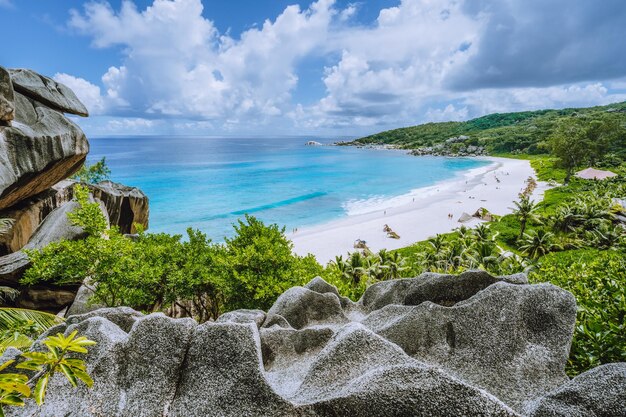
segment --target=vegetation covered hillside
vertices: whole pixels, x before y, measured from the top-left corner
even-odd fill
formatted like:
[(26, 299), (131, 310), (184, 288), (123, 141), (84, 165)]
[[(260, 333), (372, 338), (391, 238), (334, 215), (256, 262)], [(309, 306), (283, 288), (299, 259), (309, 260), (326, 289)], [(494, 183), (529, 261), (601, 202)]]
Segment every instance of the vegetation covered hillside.
[[(513, 153), (536, 154), (548, 153), (548, 148), (542, 145), (560, 124), (582, 119), (586, 122), (597, 121), (622, 124), (626, 123), (626, 102), (607, 105), (588, 108), (574, 108), (558, 110), (542, 110), (501, 114), (497, 113), (462, 122), (429, 123), (387, 131), (358, 139), (350, 144), (364, 145), (371, 144), (379, 145), (388, 144), (405, 149), (414, 149), (445, 144), (448, 139), (463, 136), (469, 136), (464, 145), (482, 146), (490, 154)], [(621, 153), (626, 153), (626, 149), (622, 146)]]

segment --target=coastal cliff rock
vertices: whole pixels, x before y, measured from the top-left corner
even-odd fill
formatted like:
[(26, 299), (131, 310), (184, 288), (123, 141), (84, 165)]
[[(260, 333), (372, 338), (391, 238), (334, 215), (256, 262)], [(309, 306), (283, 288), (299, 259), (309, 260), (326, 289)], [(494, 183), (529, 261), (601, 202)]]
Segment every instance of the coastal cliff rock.
[(27, 69), (10, 69), (9, 72), (14, 90), (53, 109), (63, 113), (68, 113), (85, 117), (89, 116), (87, 109), (70, 88), (47, 77)]
[[(15, 304), (21, 307), (39, 309), (56, 313), (74, 300), (78, 286), (62, 287), (42, 284), (34, 287), (23, 287), (18, 282), (30, 262), (23, 249), (40, 249), (53, 242), (80, 239), (85, 236), (84, 232), (70, 223), (66, 215), (78, 206), (72, 200), (76, 181), (68, 180), (83, 164), (89, 150), (87, 139), (79, 127), (67, 118), (64, 113), (88, 117), (88, 111), (71, 89), (49, 78), (26, 69), (6, 69), (0, 66), (0, 218), (12, 220), (9, 229), (0, 235), (0, 285), (6, 285), (22, 291)], [(107, 181), (89, 187), (93, 198), (100, 203), (104, 215), (124, 233), (135, 233), (134, 223), (148, 227), (148, 198), (138, 189)], [(89, 308), (80, 299), (73, 311), (83, 311)], [(80, 297), (88, 295), (89, 288), (85, 287)]]
[[(0, 218), (8, 218), (13, 220), (13, 224), (4, 234), (0, 235), (0, 255), (16, 252), (26, 245), (34, 232), (48, 214), (73, 198), (73, 190), (77, 182), (72, 180), (63, 180), (45, 191), (25, 200), (19, 202), (8, 209), (0, 211)], [(109, 181), (104, 181), (95, 185), (88, 185), (92, 196), (103, 204), (111, 225), (119, 227), (122, 233), (136, 233), (135, 223), (140, 224), (144, 229), (148, 229), (149, 203), (147, 196), (139, 189), (122, 185)]]
[[(41, 285), (33, 287), (23, 287), (19, 284), (19, 280), (30, 263), (24, 249), (40, 249), (53, 242), (64, 240), (77, 240), (86, 237), (84, 230), (72, 224), (66, 215), (78, 208), (78, 203), (74, 201), (69, 201), (64, 203), (49, 214), (39, 226), (23, 249), (8, 255), (0, 257), (0, 284), (22, 290), (17, 305), (24, 308), (38, 309), (55, 313), (72, 303), (79, 286), (49, 286)], [(106, 213), (101, 205), (104, 215)]]
[[(24, 249), (40, 249), (53, 242), (64, 240), (76, 240), (86, 236), (82, 228), (72, 225), (67, 215), (78, 207), (78, 203), (72, 201), (64, 204), (49, 214), (33, 235)], [(17, 281), (29, 263), (27, 255), (22, 250), (0, 258), (0, 282), (3, 285), (10, 284), (17, 284)]]
[[(459, 289), (450, 275), (426, 274), (416, 278), (384, 282), (372, 286), (358, 303), (339, 298), (336, 288), (317, 278), (305, 287), (294, 287), (281, 296), (267, 314), (257, 310), (240, 310), (222, 315), (219, 320), (199, 325), (191, 319), (172, 319), (158, 313), (145, 316), (127, 308), (110, 308), (72, 317), (47, 333), (77, 331), (97, 342), (85, 358), (95, 384), (92, 389), (81, 387), (76, 390), (60, 375), (50, 381), (48, 396), (41, 410), (32, 404), (9, 410), (11, 416), (207, 416), (357, 416), (548, 416), (552, 408), (590, 410), (602, 415), (598, 410), (609, 410), (618, 417), (626, 411), (621, 395), (626, 388), (622, 364), (610, 369), (598, 368), (569, 382), (564, 373), (576, 312), (575, 299), (570, 293), (548, 284), (528, 285), (522, 276), (493, 277), (483, 272), (467, 272), (458, 278)], [(594, 393), (577, 395), (588, 388)]]
[[(1, 69), (0, 74), (1, 113), (3, 122), (0, 126), (0, 210), (12, 206), (20, 201), (42, 192), (77, 171), (83, 163), (89, 150), (89, 145), (85, 136), (79, 127), (63, 115), (62, 111), (85, 115), (84, 107), (68, 88), (50, 79), (26, 70), (7, 70)], [(13, 91), (7, 85), (7, 78), (11, 79)]]
[(9, 73), (6, 69), (0, 67), (0, 126), (5, 125), (9, 125), (14, 118), (14, 92), (13, 87)]
[(0, 255), (8, 254), (19, 251), (26, 245), (42, 222), (51, 212), (72, 199), (73, 195), (72, 188), (75, 182), (68, 180), (63, 180), (49, 189), (30, 198), (19, 202), (8, 209), (0, 212), (0, 218), (7, 218), (14, 221), (8, 230), (0, 236)]
[(111, 224), (119, 227), (121, 233), (126, 234), (132, 234), (137, 232), (135, 224), (141, 225), (144, 229), (148, 229), (149, 215), (149, 201), (147, 196), (139, 189), (135, 187), (130, 187), (110, 181), (104, 181), (94, 185), (89, 185), (90, 193), (97, 199), (103, 202), (107, 212)]

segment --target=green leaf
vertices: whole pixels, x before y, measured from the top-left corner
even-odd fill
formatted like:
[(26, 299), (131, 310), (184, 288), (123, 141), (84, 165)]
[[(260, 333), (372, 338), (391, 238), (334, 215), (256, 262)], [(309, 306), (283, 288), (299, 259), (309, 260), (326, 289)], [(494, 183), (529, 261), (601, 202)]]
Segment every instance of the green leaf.
[(4, 363), (5, 364), (0, 365), (0, 371), (2, 371), (8, 367), (16, 361), (12, 360), (9, 360)]
[(86, 384), (88, 387), (92, 387), (94, 382), (93, 381), (93, 380), (84, 370), (76, 368), (72, 368), (75, 376)]
[(46, 374), (40, 378), (35, 387), (34, 396), (35, 402), (36, 400), (37, 405), (41, 406), (43, 404), (46, 392), (47, 386), (50, 376), (50, 374)]
[(1, 402), (6, 405), (15, 406), (24, 406), (24, 402), (23, 398), (17, 395), (8, 395), (6, 396), (1, 398), (0, 401)]
[(71, 384), (75, 387), (77, 386), (77, 382), (75, 374), (74, 369), (63, 363), (59, 365), (63, 373)]

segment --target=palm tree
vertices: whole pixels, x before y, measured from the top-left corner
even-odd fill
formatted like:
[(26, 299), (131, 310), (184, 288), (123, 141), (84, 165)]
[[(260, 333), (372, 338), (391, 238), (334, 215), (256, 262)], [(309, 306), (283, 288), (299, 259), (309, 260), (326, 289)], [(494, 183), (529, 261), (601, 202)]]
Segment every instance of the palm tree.
[(479, 242), (485, 242), (493, 240), (489, 226), (484, 223), (481, 223), (473, 229), (473, 234), (475, 239)]
[(436, 236), (429, 239), (428, 241), (430, 245), (431, 245), (435, 252), (440, 252), (443, 248), (445, 246), (446, 242), (445, 236), (440, 234), (437, 234)]
[(535, 213), (537, 206), (534, 201), (530, 200), (528, 196), (521, 195), (520, 200), (514, 202), (515, 208), (513, 208), (513, 214), (516, 216), (520, 223), (520, 232), (519, 239), (523, 238), (527, 223), (534, 221), (539, 222), (539, 216)]
[(407, 269), (406, 264), (406, 259), (397, 252), (394, 252), (388, 256), (385, 266), (387, 269), (389, 278), (394, 279), (400, 277), (402, 272)]
[(557, 207), (554, 215), (550, 219), (554, 231), (559, 232), (573, 232), (580, 225), (584, 222), (584, 216), (580, 214), (578, 209), (568, 204)]
[(366, 257), (362, 255), (360, 251), (356, 251), (351, 253), (348, 259), (345, 263), (346, 272), (345, 272), (355, 286), (360, 284), (363, 277), (367, 274), (367, 268), (372, 265), (368, 265)]
[(29, 348), (35, 339), (42, 333), (53, 326), (62, 323), (63, 319), (52, 314), (39, 311), (16, 308), (0, 308), (0, 355), (7, 347), (14, 347), (21, 350)]
[(598, 248), (603, 249), (608, 249), (617, 247), (624, 243), (625, 239), (625, 234), (624, 230), (619, 227), (604, 225), (589, 233), (590, 237), (590, 241), (595, 244)]
[(536, 259), (547, 254), (547, 253), (561, 248), (558, 244), (553, 243), (554, 234), (541, 229), (534, 231), (532, 231), (524, 235), (523, 245), (519, 247), (521, 251), (532, 259)]

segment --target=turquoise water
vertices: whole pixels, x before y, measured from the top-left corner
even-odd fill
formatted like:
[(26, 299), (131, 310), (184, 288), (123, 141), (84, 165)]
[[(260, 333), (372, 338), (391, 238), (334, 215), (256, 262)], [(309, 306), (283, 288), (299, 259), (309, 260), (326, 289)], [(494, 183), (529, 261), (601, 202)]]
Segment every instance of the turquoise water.
[(405, 194), (414, 189), (431, 185), (437, 182), (455, 177), (459, 172), (483, 166), (489, 162), (469, 158), (413, 157), (399, 151), (392, 151), (329, 146), (306, 146), (304, 138), (249, 139), (186, 137), (144, 137), (122, 138), (91, 138), (90, 162), (105, 156), (112, 173), (111, 180), (140, 188), (150, 197), (150, 230), (154, 232), (183, 233), (190, 226), (200, 229), (216, 241), (234, 233), (231, 224), (246, 213), (253, 214), (264, 221), (287, 226), (287, 230), (321, 223), (347, 215), (355, 206), (368, 207), (367, 201), (377, 201), (372, 207), (380, 208), (385, 199)]

